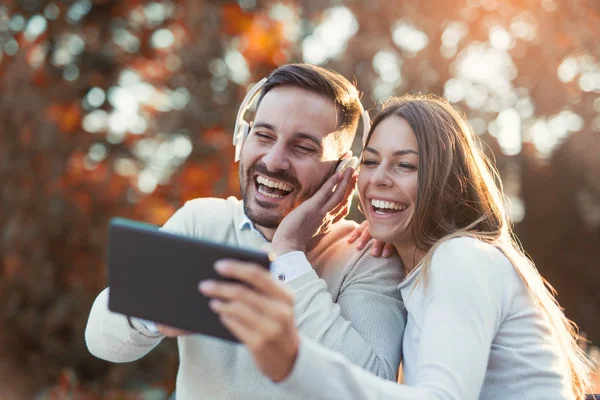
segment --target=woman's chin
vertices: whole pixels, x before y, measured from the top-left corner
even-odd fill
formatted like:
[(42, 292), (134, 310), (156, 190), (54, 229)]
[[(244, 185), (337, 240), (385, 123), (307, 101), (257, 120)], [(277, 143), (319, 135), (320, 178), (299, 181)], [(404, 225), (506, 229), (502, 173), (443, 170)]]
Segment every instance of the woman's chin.
[(394, 237), (394, 236), (390, 234), (389, 229), (378, 229), (369, 225), (369, 232), (372, 238), (379, 241), (386, 243), (393, 243), (395, 238)]

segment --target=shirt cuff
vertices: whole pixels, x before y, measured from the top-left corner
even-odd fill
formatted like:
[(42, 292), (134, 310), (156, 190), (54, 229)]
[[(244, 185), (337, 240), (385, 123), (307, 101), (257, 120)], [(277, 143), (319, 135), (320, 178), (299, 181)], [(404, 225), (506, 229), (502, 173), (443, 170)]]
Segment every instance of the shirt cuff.
[(289, 282), (313, 270), (312, 266), (308, 261), (304, 252), (300, 251), (293, 251), (278, 257), (271, 265), (271, 272), (274, 278), (282, 283)]
[(131, 319), (136, 321), (143, 325), (149, 332), (154, 333), (159, 333), (157, 326), (155, 322), (139, 318), (131, 317)]

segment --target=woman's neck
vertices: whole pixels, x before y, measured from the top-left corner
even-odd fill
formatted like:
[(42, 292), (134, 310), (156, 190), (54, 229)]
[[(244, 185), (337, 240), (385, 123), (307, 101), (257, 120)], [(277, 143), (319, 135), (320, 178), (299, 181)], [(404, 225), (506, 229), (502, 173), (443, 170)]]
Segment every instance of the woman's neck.
[(415, 242), (409, 242), (411, 243), (396, 244), (395, 247), (398, 254), (402, 262), (403, 269), (405, 276), (409, 274), (413, 271), (415, 267), (419, 264), (424, 257), (426, 253), (418, 249), (414, 243)]

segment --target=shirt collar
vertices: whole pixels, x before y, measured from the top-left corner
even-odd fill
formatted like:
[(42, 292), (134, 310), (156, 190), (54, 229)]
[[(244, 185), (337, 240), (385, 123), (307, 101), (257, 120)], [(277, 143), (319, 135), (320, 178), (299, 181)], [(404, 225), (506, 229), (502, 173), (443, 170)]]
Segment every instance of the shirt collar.
[(238, 228), (241, 231), (247, 230), (251, 230), (255, 229), (253, 224), (251, 220), (249, 219), (245, 213), (244, 212), (242, 219), (242, 220)]
[(268, 242), (267, 241), (263, 234), (255, 228), (254, 224), (248, 217), (245, 213), (244, 213), (242, 217), (242, 220), (238, 228), (241, 231), (249, 231), (253, 232), (261, 238), (266, 242)]

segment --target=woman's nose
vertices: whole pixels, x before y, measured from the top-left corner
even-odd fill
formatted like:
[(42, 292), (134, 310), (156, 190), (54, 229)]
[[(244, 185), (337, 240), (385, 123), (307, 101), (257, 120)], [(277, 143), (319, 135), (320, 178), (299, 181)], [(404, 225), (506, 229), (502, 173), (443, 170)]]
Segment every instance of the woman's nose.
[(371, 183), (376, 186), (390, 186), (391, 182), (391, 180), (388, 174), (386, 169), (383, 166), (379, 165), (376, 169), (371, 176)]

